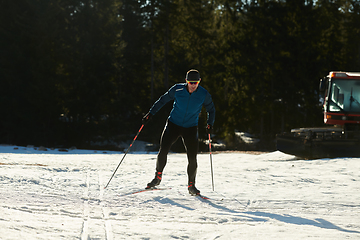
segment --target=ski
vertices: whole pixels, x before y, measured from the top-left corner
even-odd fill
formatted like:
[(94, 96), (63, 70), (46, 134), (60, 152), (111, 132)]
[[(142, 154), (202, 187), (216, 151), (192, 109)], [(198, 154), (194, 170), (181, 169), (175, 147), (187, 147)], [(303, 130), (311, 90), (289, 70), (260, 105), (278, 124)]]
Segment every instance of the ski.
[(200, 197), (200, 198), (205, 200), (209, 200), (211, 199), (207, 197), (199, 194), (200, 195), (194, 195)]
[[(200, 194), (191, 194), (189, 191), (189, 195), (195, 197), (197, 197), (204, 200), (210, 200), (210, 198)], [(177, 191), (182, 195), (184, 195), (184, 193), (180, 191)]]
[(128, 193), (121, 195), (119, 196), (125, 196), (132, 195), (145, 192), (151, 191), (162, 190), (167, 190), (172, 188), (149, 188), (147, 189), (141, 189), (137, 191)]
[(150, 191), (163, 190), (172, 189), (170, 188), (145, 188), (147, 189), (144, 189), (131, 193), (134, 194)]
[(209, 200), (211, 199), (207, 197), (200, 194), (189, 194), (192, 196), (198, 197), (205, 200)]

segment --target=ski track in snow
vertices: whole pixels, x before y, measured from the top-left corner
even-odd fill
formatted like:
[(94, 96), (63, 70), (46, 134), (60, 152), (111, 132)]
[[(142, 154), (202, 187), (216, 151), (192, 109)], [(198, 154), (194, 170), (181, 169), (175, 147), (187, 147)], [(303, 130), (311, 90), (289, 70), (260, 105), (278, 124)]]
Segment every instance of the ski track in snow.
[(41, 154), (37, 151), (26, 149), (13, 150), (0, 145), (0, 239), (104, 239), (108, 240), (121, 239), (360, 239), (360, 159), (352, 158), (322, 159), (309, 161), (296, 159), (292, 156), (277, 152), (255, 155), (236, 153), (223, 153), (213, 154), (215, 191), (212, 191), (210, 171), (209, 154), (198, 154), (199, 163), (197, 185), (203, 195), (211, 199), (207, 200), (189, 195), (187, 191), (186, 154), (170, 154), (161, 185), (165, 190), (128, 194), (143, 188), (153, 177), (156, 158), (155, 154), (129, 153), (107, 188), (103, 189), (124, 154), (111, 152), (102, 154), (79, 150), (67, 153), (52, 151)]
[[(109, 218), (109, 210), (104, 202), (104, 187), (101, 172), (93, 173), (98, 175), (98, 179), (97, 185), (99, 193), (98, 199), (92, 199), (90, 195), (90, 178), (91, 180), (90, 172), (87, 172), (86, 179), (86, 187), (84, 191), (83, 222), (81, 237), (82, 240), (93, 239), (95, 235), (95, 239), (102, 239), (111, 240), (115, 238), (113, 236), (111, 222)], [(96, 232), (91, 232), (92, 229), (96, 229), (98, 225), (103, 225), (104, 231)], [(90, 201), (93, 201), (94, 203), (98, 202), (98, 206), (89, 204)], [(92, 211), (97, 215), (92, 217), (91, 212)]]

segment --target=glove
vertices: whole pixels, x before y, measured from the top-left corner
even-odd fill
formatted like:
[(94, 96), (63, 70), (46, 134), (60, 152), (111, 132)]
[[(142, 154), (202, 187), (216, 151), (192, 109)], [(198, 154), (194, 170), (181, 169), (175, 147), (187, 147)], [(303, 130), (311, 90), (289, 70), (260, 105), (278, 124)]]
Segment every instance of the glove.
[(151, 119), (153, 115), (149, 112), (142, 118), (142, 124), (146, 125)]
[(206, 128), (206, 133), (208, 134), (212, 134), (213, 133), (213, 129), (212, 125), (208, 124)]

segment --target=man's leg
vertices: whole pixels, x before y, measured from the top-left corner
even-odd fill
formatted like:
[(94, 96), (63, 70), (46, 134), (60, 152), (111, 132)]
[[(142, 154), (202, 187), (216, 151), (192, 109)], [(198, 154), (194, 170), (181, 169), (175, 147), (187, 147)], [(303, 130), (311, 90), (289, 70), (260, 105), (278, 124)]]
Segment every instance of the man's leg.
[(182, 135), (184, 144), (187, 152), (188, 162), (188, 166), (187, 170), (188, 176), (188, 182), (189, 192), (192, 194), (199, 194), (200, 192), (195, 188), (195, 184), (197, 168), (197, 163), (198, 141), (198, 132), (197, 127), (193, 127), (185, 129)]
[(167, 156), (169, 152), (171, 147), (175, 142), (178, 138), (180, 134), (179, 131), (179, 127), (169, 121), (165, 127), (161, 137), (160, 143), (160, 147), (159, 152), (157, 158), (156, 171), (158, 172), (162, 172), (167, 162)]
[(156, 186), (159, 185), (162, 178), (162, 173), (164, 168), (165, 168), (167, 161), (167, 155), (170, 150), (171, 147), (175, 142), (179, 136), (179, 131), (178, 126), (177, 126), (169, 121), (165, 127), (160, 140), (160, 149), (157, 157), (156, 170), (155, 177), (149, 184), (148, 182), (147, 188), (151, 188)]

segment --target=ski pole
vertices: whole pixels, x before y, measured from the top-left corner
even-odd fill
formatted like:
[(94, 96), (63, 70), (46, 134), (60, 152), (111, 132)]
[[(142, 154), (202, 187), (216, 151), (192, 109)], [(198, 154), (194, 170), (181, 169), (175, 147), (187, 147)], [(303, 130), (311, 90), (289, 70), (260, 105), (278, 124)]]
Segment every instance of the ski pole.
[(209, 139), (209, 143), (210, 159), (211, 170), (212, 184), (212, 188), (214, 192), (214, 182), (213, 173), (212, 158), (211, 142), (210, 133), (208, 135)]
[(141, 131), (144, 126), (144, 124), (142, 124), (142, 125), (138, 131), (132, 142), (126, 151), (123, 157), (116, 168), (110, 179), (107, 184), (104, 188), (105, 190), (114, 176), (119, 167), (123, 161), (128, 152), (137, 138)]

